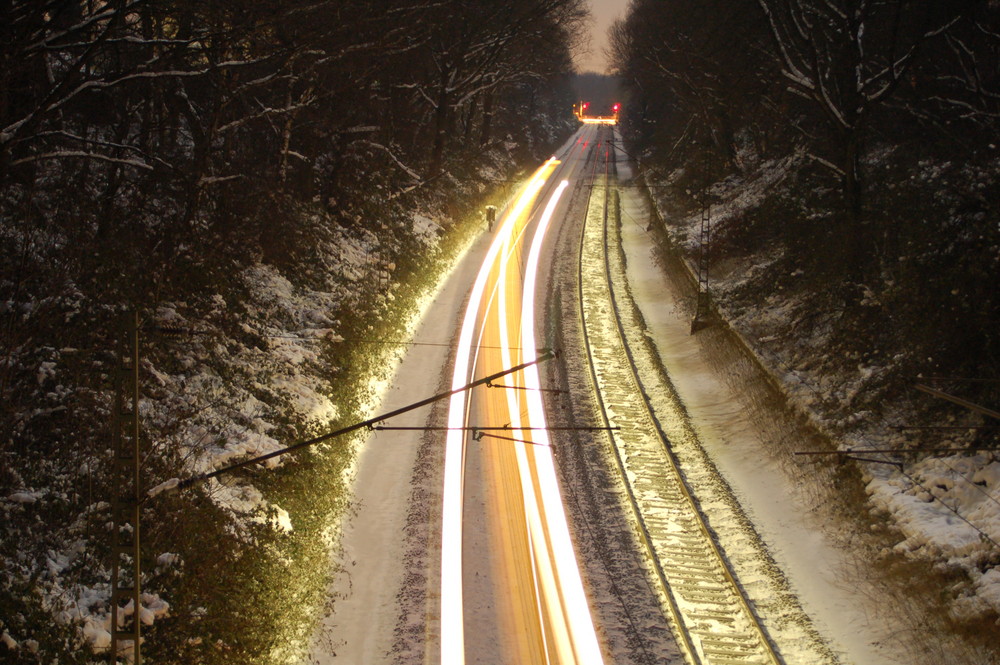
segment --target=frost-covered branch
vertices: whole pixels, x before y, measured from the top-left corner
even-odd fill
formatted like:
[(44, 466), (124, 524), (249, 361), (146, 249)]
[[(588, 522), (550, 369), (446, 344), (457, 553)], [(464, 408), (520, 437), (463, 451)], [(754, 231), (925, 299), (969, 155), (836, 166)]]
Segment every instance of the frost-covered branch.
[(244, 178), (246, 176), (239, 174), (232, 174), (234, 175), (220, 176), (203, 176), (197, 180), (197, 187), (203, 187), (236, 180)]
[(806, 157), (822, 165), (841, 177), (845, 176), (845, 170), (828, 160), (812, 153), (806, 153)]
[(96, 153), (84, 151), (59, 150), (55, 151), (33, 155), (11, 161), (12, 166), (46, 160), (74, 158), (83, 158), (120, 164), (145, 170), (152, 171), (153, 167), (147, 163), (132, 159), (114, 157), (100, 153)]
[(419, 181), (421, 178), (419, 174), (414, 170), (401, 161), (393, 151), (387, 147), (379, 143), (368, 140), (363, 140), (361, 143), (382, 151), (403, 171), (409, 176), (415, 180)]

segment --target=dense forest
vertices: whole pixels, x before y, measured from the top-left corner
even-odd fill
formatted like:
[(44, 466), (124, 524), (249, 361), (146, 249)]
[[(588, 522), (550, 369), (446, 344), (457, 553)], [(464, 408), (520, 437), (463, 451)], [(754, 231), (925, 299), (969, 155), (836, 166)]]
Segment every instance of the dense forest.
[[(914, 358), (904, 370), (910, 375), (934, 370), (996, 379), (1000, 366), (997, 273), (1000, 263), (996, 179), (1000, 148), (996, 141), (1000, 111), (1000, 9), (995, 2), (872, 2), (844, 0), (834, 2), (750, 0), (689, 4), (635, 0), (627, 17), (613, 27), (613, 55), (629, 96), (623, 118), (624, 130), (642, 164), (667, 176), (681, 205), (701, 206), (701, 196), (726, 178), (749, 178), (775, 159), (794, 159), (780, 188), (784, 196), (772, 196), (734, 218), (722, 219), (711, 251), (724, 255), (782, 249), (784, 259), (771, 265), (770, 273), (808, 272), (811, 289), (824, 292), (831, 308), (870, 303), (848, 334), (855, 336), (860, 350), (938, 347), (931, 367)], [(776, 288), (785, 282), (771, 274), (758, 282)]]
[[(1000, 6), (996, 1), (935, 2), (931, 0), (712, 0), (696, 3), (667, 0), (634, 0), (611, 34), (615, 72), (623, 85), (622, 131), (674, 248), (707, 275), (712, 308), (732, 325), (789, 393), (795, 405), (845, 450), (880, 451), (865, 455), (858, 512), (862, 528), (886, 518), (894, 534), (885, 553), (913, 555), (917, 569), (955, 572), (961, 580), (928, 591), (934, 603), (933, 619), (988, 641), (995, 632), (1000, 555), (1000, 524), (996, 420), (1000, 388)], [(905, 576), (912, 589), (928, 582)]]
[[(502, 202), (510, 178), (571, 131), (571, 49), (587, 18), (581, 0), (325, 0), (182, 2), (167, 0), (16, 0), (0, 4), (0, 636), (0, 660), (6, 663), (106, 662), (109, 642), (111, 447), (119, 323), (123, 311), (139, 312), (142, 490), (357, 421), (368, 407), (372, 382), (389, 366), (394, 347), (374, 343), (401, 337), (420, 297), (470, 236), (482, 228), (479, 205)], [(349, 442), (283, 459), (276, 474), (253, 468), (223, 483), (211, 481), (179, 495), (154, 496), (142, 503), (142, 608), (123, 607), (126, 622), (141, 616), (146, 658), (159, 663), (278, 663), (300, 656), (322, 605), (333, 529), (347, 504), (344, 482), (353, 459)]]

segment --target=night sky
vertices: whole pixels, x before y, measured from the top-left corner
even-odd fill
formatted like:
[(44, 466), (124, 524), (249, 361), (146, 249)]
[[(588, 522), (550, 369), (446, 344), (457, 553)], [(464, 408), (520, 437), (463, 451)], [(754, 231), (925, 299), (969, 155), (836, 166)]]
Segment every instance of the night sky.
[(590, 52), (577, 54), (578, 71), (585, 72), (591, 71), (603, 74), (608, 66), (607, 58), (604, 51), (607, 47), (607, 32), (612, 23), (623, 15), (628, 4), (629, 0), (589, 0), (594, 19), (592, 25), (590, 41)]

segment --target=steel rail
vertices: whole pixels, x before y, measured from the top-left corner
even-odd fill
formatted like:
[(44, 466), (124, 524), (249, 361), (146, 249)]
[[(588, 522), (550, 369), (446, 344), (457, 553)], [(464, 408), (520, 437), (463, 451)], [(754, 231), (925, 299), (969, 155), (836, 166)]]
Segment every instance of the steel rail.
[[(623, 443), (629, 432), (624, 431), (617, 437), (609, 432), (608, 442), (613, 452), (618, 472), (627, 491), (629, 506), (638, 527), (641, 543), (652, 565), (665, 602), (667, 618), (674, 628), (679, 650), (691, 665), (729, 665), (737, 663), (776, 665), (782, 662), (749, 604), (712, 535), (687, 484), (638, 376), (632, 353), (627, 341), (615, 292), (608, 248), (608, 197), (611, 173), (606, 159), (601, 237), (604, 279), (607, 296), (603, 316), (609, 308), (614, 324), (614, 338), (601, 340), (614, 344), (626, 361), (629, 394), (639, 400), (648, 426), (643, 428), (659, 440), (658, 461), (674, 489), (671, 510), (683, 511), (683, 519), (693, 527), (683, 533), (682, 543), (670, 547), (654, 534), (653, 516), (637, 495), (636, 480), (630, 476)], [(579, 248), (578, 303), (586, 355), (600, 418), (609, 429), (619, 416), (610, 415), (595, 359), (594, 334), (587, 322), (590, 298), (584, 293), (585, 263), (590, 213), (583, 224)], [(691, 606), (710, 608), (719, 605), (718, 615), (711, 612), (695, 615)], [(727, 621), (734, 629), (712, 633), (705, 630), (706, 624), (725, 628)], [(666, 549), (672, 549), (677, 560), (668, 560)]]
[[(687, 634), (679, 629), (682, 624), (679, 610), (670, 591), (670, 587), (652, 542), (652, 537), (644, 520), (631, 484), (627, 481), (627, 471), (619, 449), (609, 436), (608, 444), (615, 457), (617, 470), (629, 497), (628, 503), (635, 521), (639, 528), (639, 536), (648, 559), (652, 564), (660, 587), (659, 591), (667, 604), (668, 622), (674, 627), (678, 640), (678, 646), (688, 662), (696, 662), (696, 651)], [(585, 299), (583, 291), (585, 246), (586, 240), (587, 218), (581, 227), (580, 242), (578, 248), (578, 274), (577, 287), (579, 319), (593, 391), (601, 422), (607, 427), (612, 427), (602, 395), (591, 350), (590, 332), (586, 323), (585, 306)], [(597, 163), (591, 175), (591, 193), (597, 178)], [(607, 215), (607, 187), (605, 187), (604, 215)], [(607, 164), (605, 164), (605, 185), (607, 182)], [(589, 205), (586, 215), (589, 219)]]

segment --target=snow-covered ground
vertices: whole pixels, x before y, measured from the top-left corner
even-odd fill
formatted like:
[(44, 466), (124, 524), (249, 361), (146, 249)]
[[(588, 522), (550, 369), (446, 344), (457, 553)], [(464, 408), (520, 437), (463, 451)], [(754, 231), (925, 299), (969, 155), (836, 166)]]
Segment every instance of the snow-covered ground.
[[(872, 511), (886, 520), (854, 523), (854, 529), (878, 531), (885, 536), (881, 542), (896, 542), (892, 555), (904, 555), (930, 571), (963, 571), (969, 584), (958, 584), (955, 576), (939, 594), (945, 601), (933, 621), (947, 633), (947, 622), (977, 622), (1000, 609), (996, 563), (1000, 554), (1000, 465), (994, 452), (972, 451), (921, 460), (871, 453), (866, 456), (903, 465), (860, 463)], [(721, 260), (711, 280), (714, 299), (724, 317), (746, 343), (749, 364), (763, 366), (797, 412), (824, 433), (839, 432), (839, 449), (905, 448), (914, 445), (885, 423), (913, 422), (917, 404), (906, 395), (887, 394), (881, 382), (899, 358), (841, 359), (823, 349), (829, 345), (827, 328), (818, 328), (803, 336), (793, 319), (809, 312), (808, 291), (798, 295), (778, 292), (757, 306), (748, 306), (745, 296), (746, 284), (776, 257), (756, 255), (741, 262)], [(794, 489), (799, 462), (791, 459), (792, 450), (810, 450), (810, 444), (782, 445), (780, 455), (758, 456), (769, 446), (746, 448), (723, 440), (713, 454), (756, 515), (763, 535), (776, 540), (775, 555), (794, 579), (797, 559), (801, 558), (802, 579), (829, 577), (832, 589), (860, 585), (859, 569), (873, 569), (867, 561), (859, 567), (853, 557), (889, 557), (891, 552), (854, 549), (864, 537), (852, 529), (829, 535), (834, 526), (825, 517), (816, 524), (843, 553), (833, 575), (827, 561), (817, 564), (805, 530), (797, 538), (793, 528), (789, 545), (783, 545), (780, 532), (788, 527), (768, 482), (756, 480), (775, 466), (784, 467), (794, 482), (775, 486)], [(878, 644), (876, 651), (889, 657), (893, 651), (913, 648), (916, 640), (902, 631), (892, 634), (891, 614), (906, 615), (911, 609), (897, 606), (866, 585), (854, 599), (828, 590), (799, 582), (804, 604), (822, 609), (823, 621), (852, 642)], [(764, 165), (754, 177), (726, 180), (713, 186), (712, 226), (724, 233), (798, 165), (796, 156)], [(686, 218), (667, 220), (668, 234), (691, 256), (697, 256), (700, 213)], [(855, 407), (855, 397), (880, 391), (885, 395), (878, 418)], [(939, 447), (962, 449), (974, 443), (969, 431), (942, 435)], [(704, 391), (695, 380), (687, 398), (695, 411)], [(671, 317), (669, 311), (647, 305), (649, 322)], [(627, 224), (645, 224), (646, 203)], [(995, 662), (995, 656), (985, 652), (974, 655), (976, 662)], [(970, 413), (947, 424), (982, 421)], [(855, 650), (850, 644), (840, 644), (848, 655)], [(671, 353), (657, 336), (665, 356)], [(940, 651), (954, 657), (949, 645)], [(851, 662), (878, 662), (861, 657)], [(687, 325), (677, 321), (681, 333)]]
[[(963, 571), (970, 583), (964, 588), (951, 591), (955, 599), (945, 611), (958, 622), (1000, 612), (1000, 519), (1000, 464), (994, 451), (973, 449), (975, 433), (967, 430), (943, 431), (938, 441), (924, 446), (962, 450), (954, 454), (940, 454), (922, 459), (873, 453), (865, 455), (863, 450), (909, 448), (916, 444), (890, 425), (918, 421), (915, 413), (933, 399), (885, 392), (883, 381), (908, 350), (893, 358), (871, 356), (837, 359), (827, 352), (829, 329), (821, 327), (802, 335), (791, 319), (809, 312), (808, 291), (794, 295), (777, 293), (755, 308), (740, 300), (739, 291), (776, 257), (758, 255), (741, 262), (724, 263), (712, 277), (713, 295), (723, 316), (742, 337), (799, 411), (825, 431), (840, 433), (839, 448), (863, 451), (860, 455), (890, 463), (861, 463), (872, 508), (886, 517), (891, 528), (901, 535), (894, 551), (933, 568)], [(763, 164), (753, 178), (733, 178), (713, 185), (712, 225), (722, 233), (768, 195), (768, 191), (801, 165), (801, 155)], [(669, 220), (668, 231), (690, 256), (698, 255), (700, 213), (686, 218)], [(882, 390), (882, 412), (874, 415), (855, 406), (859, 397)], [(988, 419), (968, 411), (942, 425), (989, 425)], [(870, 292), (866, 296), (874, 306), (878, 296)], [(804, 276), (798, 271), (788, 276), (793, 280)]]
[[(335, 579), (330, 590), (333, 612), (322, 620), (307, 662), (311, 664), (398, 662), (392, 652), (404, 577), (407, 546), (405, 529), (422, 435), (415, 431), (377, 431), (368, 437), (359, 454), (352, 483), (353, 501), (334, 561)], [(448, 368), (451, 363), (451, 340), (469, 288), (488, 245), (488, 236), (482, 236), (467, 250), (437, 292), (427, 297), (425, 309), (414, 331), (410, 348), (382, 393), (377, 412), (385, 413), (446, 390)], [(432, 409), (428, 407), (405, 414), (385, 424), (396, 427), (430, 425)]]
[(654, 257), (654, 243), (645, 230), (648, 223), (648, 203), (628, 187), (622, 191), (622, 233), (631, 291), (646, 323), (647, 329), (673, 384), (684, 404), (703, 446), (726, 479), (811, 620), (844, 663), (887, 665), (900, 662), (878, 645), (885, 640), (888, 627), (871, 621), (872, 610), (855, 589), (844, 585), (844, 570), (854, 562), (825, 535), (830, 525), (819, 522), (800, 486), (777, 464), (751, 414), (757, 407), (750, 403), (752, 396), (735, 392), (717, 362), (707, 357), (713, 350), (704, 346), (699, 335), (690, 335), (690, 311), (681, 292), (668, 279)]

